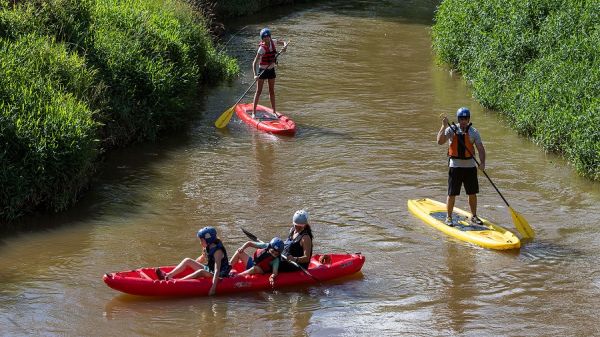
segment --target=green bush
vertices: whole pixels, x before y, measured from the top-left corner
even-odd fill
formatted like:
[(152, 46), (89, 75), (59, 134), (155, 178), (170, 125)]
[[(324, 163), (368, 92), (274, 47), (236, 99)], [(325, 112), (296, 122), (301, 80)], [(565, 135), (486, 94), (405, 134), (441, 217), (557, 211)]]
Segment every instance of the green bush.
[(600, 21), (600, 4), (596, 1), (536, 0), (517, 1), (501, 0), (472, 1), (464, 0), (445, 0), (437, 11), (433, 34), (434, 48), (440, 60), (461, 71), (472, 87), (474, 95), (484, 106), (501, 111), (521, 134), (529, 136), (546, 150), (564, 154), (580, 174), (596, 180), (600, 179), (600, 105), (598, 93), (600, 89), (600, 33), (597, 26)]
[(110, 88), (111, 111), (103, 121), (108, 125), (108, 134), (117, 143), (152, 138), (161, 130), (180, 126), (185, 119), (184, 114), (193, 96), (197, 94), (199, 82), (211, 82), (223, 78), (230, 78), (238, 72), (237, 63), (230, 58), (216, 52), (203, 24), (187, 5), (175, 1), (145, 0), (120, 1), (116, 0), (97, 0), (92, 16), (91, 32), (86, 45), (92, 62), (100, 71), (100, 75)]
[(1, 218), (11, 219), (42, 204), (53, 210), (61, 210), (73, 200), (90, 175), (93, 161), (97, 154), (97, 144), (94, 140), (97, 126), (92, 117), (92, 109), (81, 99), (92, 85), (96, 73), (85, 66), (83, 59), (67, 51), (65, 47), (48, 38), (31, 35), (26, 35), (16, 40), (0, 39), (0, 186)]
[(38, 208), (61, 210), (75, 200), (88, 181), (99, 153), (110, 147), (153, 138), (162, 130), (181, 126), (198, 92), (199, 84), (232, 78), (240, 69), (234, 59), (216, 52), (202, 20), (187, 4), (173, 0), (129, 0), (41, 0), (19, 1), (14, 4), (0, 0), (0, 158), (0, 219), (11, 219)]

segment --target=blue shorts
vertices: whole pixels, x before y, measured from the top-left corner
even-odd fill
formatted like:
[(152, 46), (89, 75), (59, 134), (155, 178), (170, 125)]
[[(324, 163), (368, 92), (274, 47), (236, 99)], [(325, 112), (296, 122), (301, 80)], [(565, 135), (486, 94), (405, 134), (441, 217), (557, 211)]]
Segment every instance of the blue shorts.
[(250, 256), (247, 262), (246, 268), (245, 269), (247, 270), (253, 267), (254, 266), (254, 262), (252, 258)]

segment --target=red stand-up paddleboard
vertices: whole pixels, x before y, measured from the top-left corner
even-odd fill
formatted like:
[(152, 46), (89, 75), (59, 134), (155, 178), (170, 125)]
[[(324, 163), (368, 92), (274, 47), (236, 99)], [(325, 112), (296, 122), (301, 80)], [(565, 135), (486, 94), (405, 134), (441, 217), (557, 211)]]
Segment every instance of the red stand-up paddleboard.
[[(202, 278), (186, 280), (177, 279), (163, 280), (158, 279), (154, 268), (141, 268), (134, 270), (105, 274), (103, 280), (111, 288), (129, 294), (145, 296), (207, 296), (212, 284), (212, 278)], [(351, 275), (360, 271), (365, 261), (365, 257), (359, 253), (354, 254), (328, 254), (328, 261), (320, 262), (321, 255), (312, 256), (308, 271), (312, 277), (301, 271), (279, 273), (275, 282), (275, 288), (309, 285)], [(254, 274), (221, 278), (216, 288), (217, 295), (245, 292), (258, 291), (272, 288), (269, 281), (270, 274)], [(245, 266), (240, 262), (233, 266), (233, 272), (238, 273), (244, 270)], [(160, 267), (162, 271), (166, 273), (172, 270), (174, 266)], [(189, 269), (177, 277), (183, 277), (193, 271)]]
[(244, 122), (252, 127), (265, 132), (280, 135), (287, 135), (291, 136), (295, 134), (296, 130), (295, 122), (283, 115), (276, 116), (271, 109), (261, 105), (257, 105), (255, 118), (251, 118), (253, 103), (247, 103), (245, 104), (240, 104), (236, 105), (235, 111), (238, 117)]

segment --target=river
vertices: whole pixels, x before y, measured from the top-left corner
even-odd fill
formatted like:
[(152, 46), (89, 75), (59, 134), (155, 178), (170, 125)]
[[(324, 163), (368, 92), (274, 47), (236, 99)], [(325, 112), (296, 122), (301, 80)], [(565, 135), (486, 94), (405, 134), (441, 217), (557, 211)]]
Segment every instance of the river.
[[(433, 8), (427, 1), (337, 1), (272, 10), (231, 24), (232, 32), (242, 29), (226, 46), (244, 67), (240, 79), (199, 94), (197, 119), (184, 131), (164, 138), (155, 144), (140, 145), (110, 153), (91, 191), (73, 209), (58, 215), (23, 219), (23, 224), (49, 229), (28, 231), (0, 240), (0, 336), (112, 336), (116, 335), (247, 336), (585, 336), (600, 335), (600, 236), (596, 235), (600, 217), (600, 184), (580, 178), (566, 162), (517, 135), (498, 114), (478, 106), (462, 78), (436, 65), (431, 49), (430, 33)], [(207, 225), (214, 225), (231, 253), (246, 240), (240, 226), (266, 239), (287, 234), (294, 211), (304, 208), (310, 212), (315, 239), (315, 252), (362, 252), (367, 258), (361, 274), (349, 279), (300, 289), (287, 289), (209, 298), (155, 299), (123, 295), (107, 287), (101, 280), (103, 273), (146, 266), (171, 265), (200, 253), (195, 231)], [(436, 144), (440, 113), (453, 114), (460, 105), (471, 108), (473, 125), (480, 130), (487, 152), (487, 172), (510, 203), (535, 228), (537, 237), (517, 251), (501, 252), (481, 248), (452, 239), (424, 224), (407, 211), (407, 199), (427, 197), (444, 201), (447, 177), (445, 147)], [(280, 58), (277, 83), (278, 110), (296, 120), (299, 130), (294, 138), (278, 137), (251, 130), (235, 118), (224, 131), (213, 128), (213, 122), (252, 82), (250, 67), (257, 45), (259, 29), (269, 25), (275, 37), (292, 40), (287, 52)], [(484, 177), (480, 176), (479, 214), (515, 231), (507, 207)], [(457, 197), (457, 207), (466, 208), (466, 196)], [(266, 92), (260, 102), (269, 105)]]

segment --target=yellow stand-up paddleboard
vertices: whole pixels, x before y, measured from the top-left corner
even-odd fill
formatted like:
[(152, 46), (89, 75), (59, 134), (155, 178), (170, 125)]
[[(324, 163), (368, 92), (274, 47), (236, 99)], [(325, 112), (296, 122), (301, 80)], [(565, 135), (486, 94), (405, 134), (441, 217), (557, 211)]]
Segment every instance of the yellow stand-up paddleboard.
[(501, 250), (515, 249), (520, 248), (520, 241), (518, 237), (511, 232), (482, 218), (483, 225), (474, 225), (469, 222), (471, 214), (455, 207), (453, 213), (453, 226), (445, 224), (446, 212), (446, 204), (429, 199), (414, 199), (408, 201), (408, 209), (419, 218), (431, 226), (457, 239), (487, 248)]

